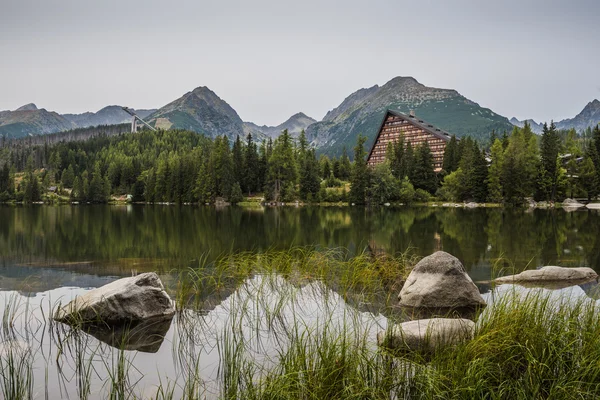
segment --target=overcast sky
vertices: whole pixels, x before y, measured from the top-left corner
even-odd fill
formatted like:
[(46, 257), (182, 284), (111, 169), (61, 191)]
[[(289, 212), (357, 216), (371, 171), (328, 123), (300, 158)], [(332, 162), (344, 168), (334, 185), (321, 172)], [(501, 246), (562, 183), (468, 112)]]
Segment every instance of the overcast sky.
[(470, 99), (507, 117), (532, 118), (540, 121), (573, 117), (590, 101), (600, 97), (600, 0), (542, 1), (514, 0), (492, 1), (361, 0), (327, 1), (243, 0), (237, 1), (113, 0), (0, 0), (0, 110), (13, 109), (30, 102), (62, 114), (95, 111), (111, 103), (138, 108), (158, 108), (198, 86), (208, 86), (237, 111), (243, 120), (275, 126), (300, 110), (318, 120), (355, 90), (386, 82), (396, 76), (412, 76), (427, 86), (455, 89)]

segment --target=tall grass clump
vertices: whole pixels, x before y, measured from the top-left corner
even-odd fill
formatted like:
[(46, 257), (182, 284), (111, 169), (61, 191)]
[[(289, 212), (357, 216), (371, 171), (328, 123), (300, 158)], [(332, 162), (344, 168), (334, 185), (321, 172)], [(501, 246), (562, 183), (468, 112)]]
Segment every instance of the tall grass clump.
[(345, 249), (336, 249), (318, 250), (313, 248), (299, 247), (281, 251), (269, 250), (262, 253), (245, 252), (223, 256), (209, 263), (205, 257), (198, 260), (196, 267), (188, 268), (179, 274), (176, 300), (179, 310), (187, 307), (202, 308), (206, 302), (217, 301), (228, 295), (243, 281), (253, 275), (260, 274), (279, 274), (294, 283), (300, 285), (313, 281), (321, 281), (344, 296), (351, 296), (365, 303), (385, 303), (399, 291), (408, 273), (418, 260), (410, 250), (395, 256), (380, 255), (376, 256), (367, 251), (354, 255)]
[(417, 358), (418, 372), (412, 377), (410, 398), (502, 399), (547, 399), (598, 398), (600, 394), (600, 313), (595, 303), (589, 299), (575, 298), (559, 298), (544, 290), (534, 290), (525, 292), (506, 292), (478, 317), (475, 339), (469, 343), (438, 353), (429, 362)]

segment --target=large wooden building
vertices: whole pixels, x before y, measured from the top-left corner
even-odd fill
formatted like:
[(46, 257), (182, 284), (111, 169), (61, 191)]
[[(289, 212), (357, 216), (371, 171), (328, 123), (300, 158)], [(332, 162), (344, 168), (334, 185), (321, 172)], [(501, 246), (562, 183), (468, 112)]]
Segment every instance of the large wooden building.
[(412, 112), (408, 115), (395, 111), (387, 110), (382, 122), (377, 136), (368, 156), (367, 163), (371, 166), (384, 162), (386, 158), (388, 144), (398, 141), (401, 136), (403, 136), (405, 145), (409, 143), (414, 148), (426, 141), (433, 155), (435, 172), (439, 172), (442, 168), (444, 153), (446, 145), (451, 138), (449, 134), (418, 118)]

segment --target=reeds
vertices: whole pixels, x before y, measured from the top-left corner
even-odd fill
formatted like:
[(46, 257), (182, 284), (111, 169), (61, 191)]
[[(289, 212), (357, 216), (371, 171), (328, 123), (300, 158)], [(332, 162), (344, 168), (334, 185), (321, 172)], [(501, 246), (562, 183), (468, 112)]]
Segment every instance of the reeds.
[[(0, 358), (0, 392), (5, 399), (51, 398), (110, 399), (316, 399), (546, 399), (597, 398), (600, 394), (600, 310), (578, 287), (560, 291), (552, 291), (503, 286), (494, 290), (488, 307), (476, 315), (476, 332), (473, 341), (432, 353), (411, 352), (394, 355), (376, 345), (376, 333), (387, 328), (391, 318), (397, 318), (394, 302), (402, 280), (415, 262), (408, 254), (392, 258), (376, 258), (367, 253), (352, 257), (343, 250), (319, 252), (314, 249), (292, 249), (258, 254), (246, 253), (224, 257), (215, 263), (198, 262), (198, 266), (181, 274), (177, 298), (179, 310), (167, 342), (171, 342), (171, 360), (162, 359), (151, 379), (151, 392), (142, 371), (139, 353), (127, 350), (125, 342), (112, 347), (102, 343), (75, 326), (38, 321), (41, 325), (24, 322), (35, 309), (15, 298), (5, 300)], [(51, 381), (62, 378), (60, 393), (48, 392)], [(35, 315), (53, 315), (52, 309)], [(49, 372), (60, 366), (56, 375)], [(43, 339), (40, 332), (50, 333)]]

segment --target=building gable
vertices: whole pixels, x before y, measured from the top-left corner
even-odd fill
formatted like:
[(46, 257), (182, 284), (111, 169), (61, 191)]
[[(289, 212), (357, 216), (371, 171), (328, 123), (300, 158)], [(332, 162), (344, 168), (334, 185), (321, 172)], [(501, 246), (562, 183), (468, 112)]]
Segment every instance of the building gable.
[(451, 137), (448, 133), (443, 131), (424, 121), (419, 119), (413, 115), (408, 115), (387, 109), (379, 129), (377, 136), (369, 153), (367, 160), (368, 165), (373, 166), (385, 161), (388, 145), (399, 140), (402, 135), (405, 145), (409, 143), (414, 148), (425, 142), (429, 145), (434, 159), (434, 168), (438, 173), (442, 168), (444, 151), (447, 143)]

